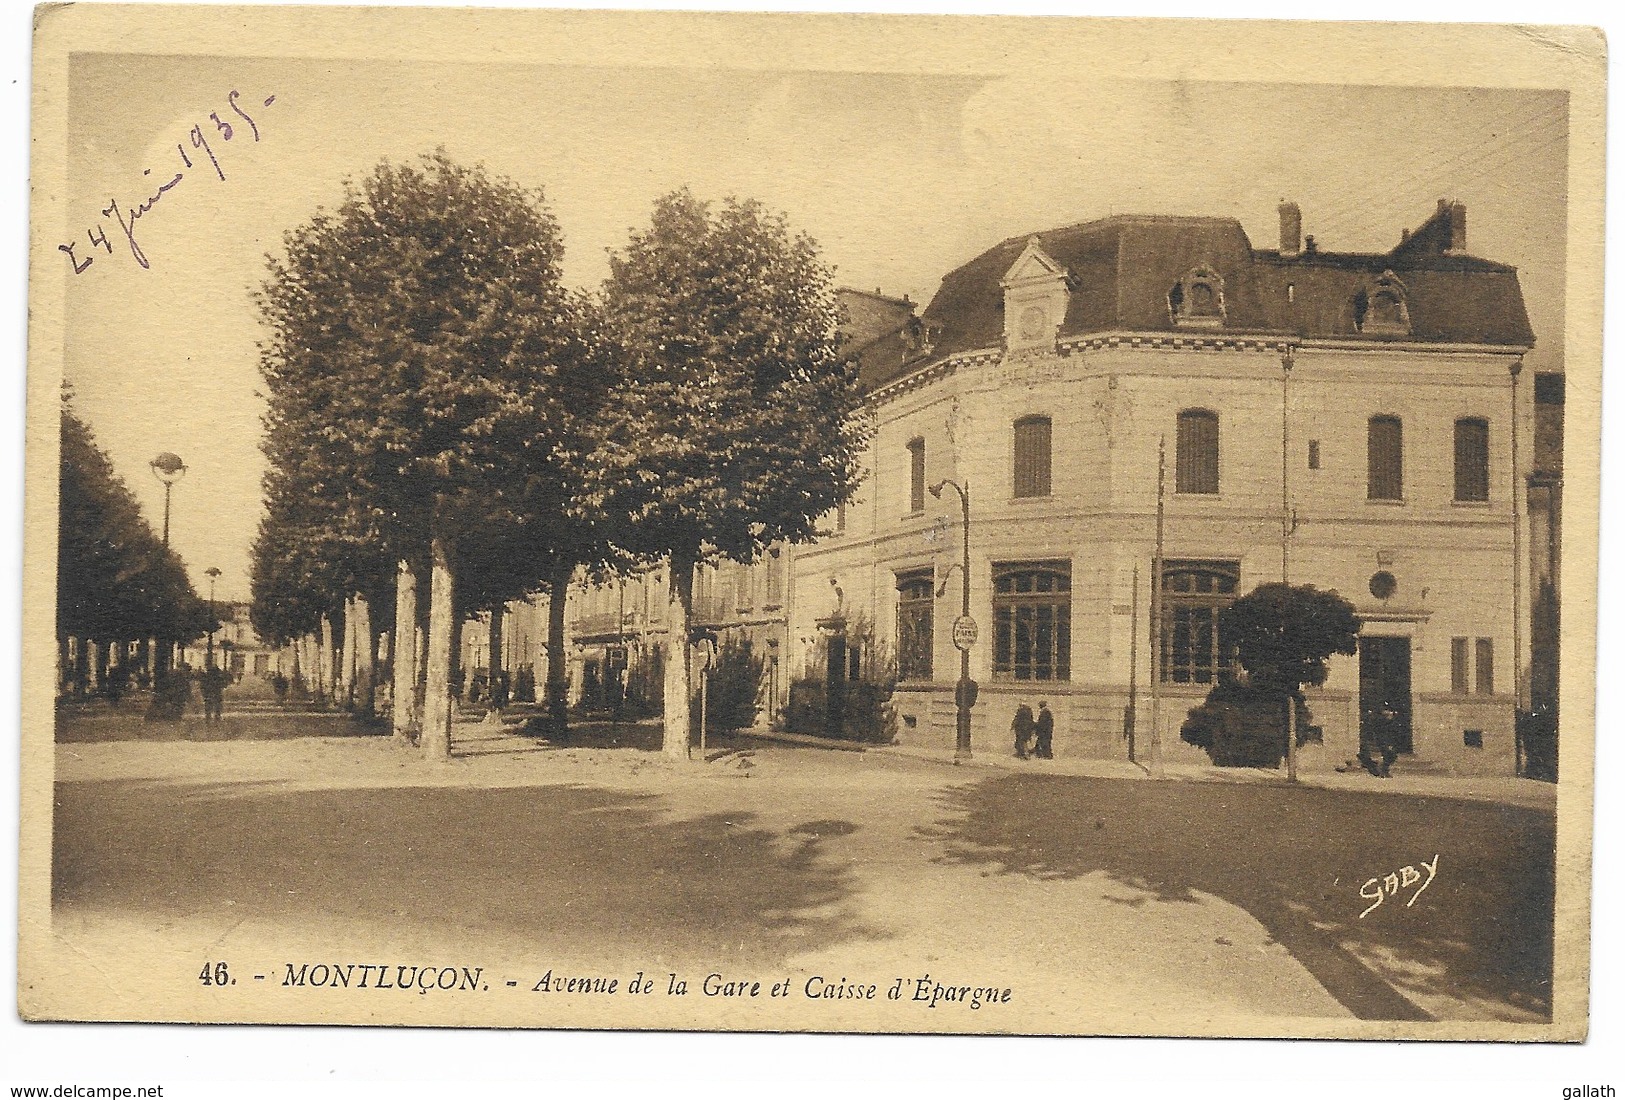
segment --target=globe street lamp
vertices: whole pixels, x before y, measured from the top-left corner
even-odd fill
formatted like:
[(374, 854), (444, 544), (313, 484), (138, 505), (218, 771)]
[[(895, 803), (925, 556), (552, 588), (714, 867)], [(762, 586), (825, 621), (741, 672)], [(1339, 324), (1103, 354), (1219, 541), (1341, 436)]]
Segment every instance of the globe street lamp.
[(209, 579), (209, 625), (206, 649), (206, 669), (212, 669), (214, 665), (214, 647), (213, 636), (217, 623), (215, 612), (215, 583), (221, 572), (217, 567), (211, 567), (204, 572)]
[(162, 452), (149, 463), (154, 475), (165, 486), (165, 499), (163, 525), (163, 543), (166, 548), (169, 544), (170, 514), (171, 492), (173, 485), (185, 475), (187, 467), (178, 456), (170, 452)]
[(969, 651), (978, 638), (977, 624), (970, 614), (969, 576), (968, 571), (969, 559), (970, 508), (967, 488), (947, 478), (929, 488), (933, 497), (940, 500), (944, 487), (952, 487), (959, 496), (962, 510), (962, 557), (960, 563), (962, 586), (961, 614), (953, 625), (952, 640), (960, 652), (960, 669), (955, 691), (956, 713), (956, 735), (955, 764), (971, 760), (971, 711), (976, 701), (978, 686), (970, 677)]
[[(154, 475), (165, 486), (164, 511), (162, 534), (163, 545), (167, 551), (169, 541), (171, 492), (173, 485), (185, 475), (187, 467), (178, 456), (170, 452), (161, 452), (148, 464)], [(152, 670), (155, 683), (166, 677), (172, 662), (171, 643), (170, 639), (157, 639), (155, 666)]]

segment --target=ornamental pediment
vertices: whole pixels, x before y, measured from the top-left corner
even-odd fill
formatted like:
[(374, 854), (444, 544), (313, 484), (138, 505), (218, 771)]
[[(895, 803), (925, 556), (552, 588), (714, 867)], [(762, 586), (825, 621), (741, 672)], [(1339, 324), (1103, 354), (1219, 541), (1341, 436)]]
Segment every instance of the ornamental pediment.
[(1023, 251), (1001, 280), (1001, 287), (1008, 292), (1014, 286), (1036, 282), (1065, 282), (1066, 269), (1045, 252), (1036, 236), (1029, 238)]
[(1053, 350), (1057, 334), (1067, 314), (1071, 295), (1067, 270), (1044, 250), (1036, 236), (1029, 239), (1023, 251), (1002, 279), (1006, 348), (1013, 353)]

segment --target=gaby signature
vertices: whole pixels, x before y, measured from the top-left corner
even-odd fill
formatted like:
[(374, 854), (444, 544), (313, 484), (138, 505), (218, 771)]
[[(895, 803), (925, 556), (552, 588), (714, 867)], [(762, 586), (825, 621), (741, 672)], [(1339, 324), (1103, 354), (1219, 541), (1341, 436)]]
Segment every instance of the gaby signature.
[[(261, 141), (260, 127), (239, 102), (243, 94), (234, 88), (227, 94), (227, 108), (242, 121), (234, 123), (213, 110), (207, 116), (212, 128), (206, 130), (206, 123), (198, 123), (186, 134), (190, 142), (177, 142), (175, 147), (183, 169), (177, 171), (143, 198), (122, 202), (112, 196), (100, 215), (115, 222), (133, 258), (145, 270), (151, 266), (137, 238), (137, 222), (151, 212), (186, 179), (186, 172), (196, 167), (187, 151), (188, 143), (194, 152), (206, 157), (219, 181), (225, 182), (226, 175), (210, 141), (211, 137), (223, 142), (231, 142), (245, 123), (254, 143)], [(103, 225), (95, 225), (86, 229), (90, 252), (100, 246), (110, 255), (116, 250)], [(97, 258), (90, 254), (81, 259), (75, 255), (76, 243), (58, 244), (58, 250), (66, 254), (75, 275), (83, 274)], [(262, 106), (269, 107), (277, 100), (274, 94), (263, 97)], [(148, 168), (141, 174), (151, 178), (154, 169)]]
[(1400, 891), (1415, 886), (1415, 891), (1406, 903), (1407, 908), (1413, 906), (1419, 895), (1429, 887), (1437, 874), (1440, 856), (1436, 853), (1431, 861), (1421, 861), (1420, 866), (1427, 871), (1426, 877), (1413, 865), (1407, 865), (1382, 876), (1374, 876), (1363, 883), (1358, 891), (1361, 897), (1371, 901), (1370, 905), (1358, 915), (1362, 919), (1383, 904), (1387, 899), (1397, 896)]

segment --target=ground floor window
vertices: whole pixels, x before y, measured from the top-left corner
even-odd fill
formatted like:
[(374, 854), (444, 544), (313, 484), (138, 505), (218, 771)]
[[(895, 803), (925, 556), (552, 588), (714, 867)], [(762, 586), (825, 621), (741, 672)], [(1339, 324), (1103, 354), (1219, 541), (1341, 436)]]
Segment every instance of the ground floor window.
[(1163, 563), (1161, 594), (1161, 647), (1160, 674), (1163, 682), (1209, 684), (1229, 676), (1233, 666), (1233, 654), (1219, 641), (1218, 614), (1235, 600), (1239, 582), (1240, 567), (1238, 562), (1169, 560)]
[(898, 609), (897, 614), (897, 654), (898, 678), (902, 681), (929, 681), (933, 674), (933, 576), (930, 568), (897, 574)]
[(1065, 681), (1070, 679), (1070, 561), (1047, 561), (1041, 562), (995, 563), (993, 567), (994, 677), (1024, 681)]

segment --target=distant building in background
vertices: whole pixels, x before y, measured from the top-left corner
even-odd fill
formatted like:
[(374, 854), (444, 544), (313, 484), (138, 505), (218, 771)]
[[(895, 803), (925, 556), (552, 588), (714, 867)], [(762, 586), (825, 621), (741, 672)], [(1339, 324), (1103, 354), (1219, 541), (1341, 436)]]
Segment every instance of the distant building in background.
[[(255, 633), (250, 620), (251, 602), (216, 601), (215, 613), (221, 625), (214, 635), (215, 662), (238, 679), (245, 677), (266, 678), (285, 666), (289, 667), (290, 656), (283, 650), (263, 643)], [(206, 666), (208, 647), (206, 636), (182, 647), (180, 659), (196, 670)]]

